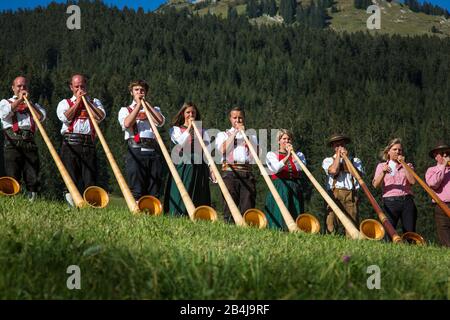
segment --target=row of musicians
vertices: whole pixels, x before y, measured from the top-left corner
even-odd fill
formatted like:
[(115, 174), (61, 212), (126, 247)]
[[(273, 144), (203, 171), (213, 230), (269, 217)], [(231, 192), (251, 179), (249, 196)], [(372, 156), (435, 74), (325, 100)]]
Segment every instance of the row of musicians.
[[(120, 109), (118, 119), (128, 145), (126, 160), (126, 172), (129, 185), (136, 200), (145, 195), (152, 195), (161, 198), (163, 178), (163, 159), (148, 120), (142, 108), (141, 102), (150, 89), (144, 80), (130, 82), (129, 91), (133, 101), (129, 106)], [(63, 142), (61, 148), (61, 158), (69, 173), (80, 191), (96, 183), (97, 168), (95, 146), (95, 134), (81, 97), (85, 96), (92, 105), (96, 121), (104, 120), (106, 113), (100, 101), (86, 95), (87, 84), (84, 75), (76, 74), (71, 77), (69, 86), (73, 96), (60, 102), (57, 108), (57, 114), (62, 123)], [(34, 140), (35, 124), (23, 100), (28, 93), (27, 79), (19, 76), (12, 83), (13, 97), (0, 101), (0, 117), (5, 138), (4, 155), (6, 174), (19, 181), (23, 178), (31, 200), (36, 196), (38, 189), (39, 158)], [(411, 187), (415, 182), (414, 177), (397, 161), (404, 158), (401, 139), (392, 139), (384, 150), (382, 162), (377, 165), (372, 183), (375, 188), (382, 187), (383, 207), (394, 228), (401, 220), (403, 232), (416, 230), (417, 211)], [(256, 205), (256, 182), (250, 164), (253, 160), (240, 132), (245, 126), (245, 111), (236, 106), (229, 113), (231, 128), (218, 134), (216, 138), (216, 149), (223, 153), (222, 177), (231, 195), (242, 213)], [(277, 138), (279, 146), (278, 152), (269, 152), (266, 157), (266, 163), (276, 188), (294, 219), (303, 211), (303, 193), (300, 181), (301, 168), (292, 158), (293, 135), (289, 130), (280, 129)], [(346, 167), (341, 156), (348, 153), (346, 145), (352, 141), (346, 135), (335, 134), (330, 137), (329, 144), (333, 151), (333, 155), (324, 159), (322, 166), (327, 176), (327, 189), (343, 211), (355, 224), (359, 225), (358, 194), (359, 185)], [(211, 204), (209, 180), (216, 182), (206, 163), (178, 163), (177, 169), (195, 206)], [(450, 146), (440, 143), (429, 152), (437, 164), (427, 170), (426, 181), (446, 204), (450, 207)], [(172, 141), (179, 146), (194, 143), (194, 138), (191, 120), (201, 120), (200, 112), (194, 104), (185, 103), (174, 118), (170, 132)], [(164, 210), (174, 215), (187, 215), (185, 207), (173, 179), (169, 179), (165, 189)], [(439, 243), (450, 247), (450, 218), (435, 205), (435, 219)], [(266, 197), (265, 212), (271, 228), (287, 229), (282, 216), (270, 192)], [(331, 208), (327, 208), (325, 225), (328, 233), (343, 233), (343, 228)], [(157, 125), (164, 126), (165, 118), (158, 107), (151, 107), (150, 111)], [(224, 217), (226, 222), (232, 222), (232, 214), (224, 201)], [(352, 161), (356, 169), (363, 173), (362, 161), (352, 156)], [(45, 109), (34, 103), (41, 121), (45, 119)], [(73, 206), (70, 193), (65, 192), (65, 199)], [(256, 136), (249, 135), (250, 141), (257, 146)], [(203, 139), (209, 144), (208, 135), (203, 129)], [(305, 156), (299, 151), (298, 157), (306, 164)]]

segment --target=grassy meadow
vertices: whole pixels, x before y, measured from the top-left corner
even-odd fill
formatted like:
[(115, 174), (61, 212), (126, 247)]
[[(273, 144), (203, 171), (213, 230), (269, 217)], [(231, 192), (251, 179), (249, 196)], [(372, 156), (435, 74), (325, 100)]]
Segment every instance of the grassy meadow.
[[(133, 216), (116, 197), (106, 209), (71, 209), (64, 203), (39, 200), (31, 204), (21, 196), (0, 198), (0, 299), (402, 299), (449, 299), (450, 255), (449, 250), (430, 245), (422, 247), (369, 241), (348, 240), (343, 237), (284, 232), (237, 227), (219, 222), (192, 222), (188, 219), (163, 216)], [(69, 275), (66, 269), (71, 265), (79, 265), (81, 273), (81, 290), (69, 290), (66, 285)], [(371, 274), (366, 271), (371, 264), (380, 267), (380, 289), (368, 289), (367, 282)]]

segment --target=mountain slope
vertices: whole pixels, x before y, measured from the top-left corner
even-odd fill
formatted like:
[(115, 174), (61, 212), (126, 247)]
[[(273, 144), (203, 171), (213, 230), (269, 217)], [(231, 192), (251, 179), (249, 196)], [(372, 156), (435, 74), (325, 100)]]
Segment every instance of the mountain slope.
[[(444, 36), (450, 36), (450, 20), (440, 16), (435, 16), (412, 12), (408, 7), (398, 3), (389, 3), (384, 0), (380, 0), (376, 1), (381, 9), (381, 30), (368, 30), (366, 26), (366, 22), (370, 15), (365, 12), (365, 10), (356, 9), (353, 4), (353, 0), (337, 0), (337, 7), (339, 12), (331, 14), (332, 18), (330, 28), (337, 31), (346, 31), (350, 32), (361, 31), (368, 31), (372, 33), (382, 33), (406, 35), (419, 35), (424, 34)], [(431, 31), (433, 26), (442, 32), (437, 34)]]
[[(350, 32), (367, 31), (373, 34), (397, 34), (406, 36), (411, 35), (421, 35), (425, 34), (443, 37), (450, 36), (450, 20), (442, 16), (436, 16), (413, 12), (407, 6), (395, 1), (390, 3), (385, 0), (374, 0), (381, 9), (381, 30), (368, 30), (366, 22), (370, 15), (364, 10), (354, 8), (354, 0), (335, 0), (335, 6), (339, 12), (333, 12), (328, 8), (328, 14), (331, 18), (329, 28), (333, 30), (341, 32), (345, 31)], [(204, 1), (200, 1), (196, 3), (192, 3), (185, 0), (173, 0), (159, 8), (162, 10), (171, 7), (179, 9), (185, 8), (198, 15), (213, 14), (226, 18), (228, 13), (228, 8), (236, 8), (238, 15), (243, 15), (246, 11), (247, 1), (243, 0), (226, 0), (210, 2)], [(251, 20), (259, 24), (263, 23), (269, 24), (282, 22), (280, 15), (274, 18), (265, 15)], [(307, 7), (310, 1), (297, 1)]]

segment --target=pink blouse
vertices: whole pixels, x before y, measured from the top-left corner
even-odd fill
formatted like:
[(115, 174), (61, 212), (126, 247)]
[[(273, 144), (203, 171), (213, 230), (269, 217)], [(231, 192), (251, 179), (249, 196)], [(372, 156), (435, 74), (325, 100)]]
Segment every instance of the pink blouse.
[(430, 167), (427, 171), (425, 176), (426, 182), (436, 193), (440, 199), (444, 202), (450, 202), (450, 167), (448, 166), (437, 165), (433, 167)]
[[(411, 185), (407, 179), (406, 175), (406, 171), (401, 164), (397, 164), (395, 170), (391, 173), (386, 173), (382, 182), (382, 197), (384, 198), (397, 196), (414, 195), (411, 189)], [(378, 177), (383, 171), (383, 166), (386, 162), (382, 162), (377, 165), (375, 173), (375, 177)], [(412, 164), (408, 162), (408, 166), (414, 170), (414, 168)]]

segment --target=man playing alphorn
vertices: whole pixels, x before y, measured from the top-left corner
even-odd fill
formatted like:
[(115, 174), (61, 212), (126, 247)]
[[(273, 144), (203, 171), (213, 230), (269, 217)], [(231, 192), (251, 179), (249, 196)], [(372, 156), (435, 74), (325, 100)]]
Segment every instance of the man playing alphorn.
[[(129, 186), (133, 195), (136, 200), (145, 195), (151, 195), (160, 198), (161, 194), (162, 184), (163, 162), (159, 146), (143, 107), (142, 100), (148, 92), (149, 88), (148, 84), (143, 80), (131, 81), (128, 88), (133, 100), (129, 106), (121, 108), (118, 115), (118, 120), (124, 132), (124, 138), (127, 142), (126, 169)], [(150, 107), (150, 112), (157, 127), (164, 126), (165, 118), (161, 112), (159, 107)]]
[[(39, 163), (38, 150), (34, 140), (34, 136), (36, 128), (34, 120), (29, 110), (24, 98), (28, 96), (28, 83), (25, 77), (19, 76), (13, 80), (11, 88), (14, 94), (12, 98), (0, 100), (0, 117), (4, 135), (4, 162), (6, 175), (14, 178), (20, 183), (22, 176), (28, 192), (28, 198), (33, 201), (37, 195), (39, 184)], [(46, 116), (46, 112), (41, 106), (37, 104), (30, 104), (37, 112), (40, 121), (44, 120)]]
[[(428, 168), (425, 178), (426, 178), (426, 182), (436, 193), (439, 198), (450, 208), (450, 146), (444, 143), (439, 143), (428, 153), (436, 162), (435, 166)], [(439, 243), (443, 246), (450, 247), (450, 219), (435, 202), (435, 220)]]
[[(60, 101), (57, 107), (57, 115), (62, 123), (61, 133), (63, 136), (63, 140), (60, 155), (62, 161), (81, 194), (90, 186), (96, 185), (97, 179), (97, 166), (95, 146), (95, 130), (82, 99), (83, 95), (91, 107), (96, 121), (99, 122), (103, 120), (106, 114), (103, 106), (100, 100), (87, 96), (87, 82), (85, 76), (76, 74), (71, 77), (69, 87), (73, 94), (71, 98)], [(65, 190), (65, 200), (72, 206), (74, 206), (73, 200), (71, 194)]]
[[(333, 148), (335, 154), (331, 157), (328, 157), (323, 160), (322, 166), (327, 176), (327, 189), (335, 202), (354, 224), (358, 227), (359, 223), (358, 201), (357, 192), (360, 186), (358, 182), (350, 173), (342, 157), (343, 154), (348, 155), (346, 145), (351, 142), (350, 138), (344, 135), (334, 134), (329, 138), (329, 146)], [(342, 225), (331, 208), (327, 205), (326, 226), (326, 233), (336, 233)], [(358, 171), (363, 172), (362, 162), (357, 158), (350, 158), (354, 166)], [(347, 237), (349, 235), (346, 230)]]
[[(238, 206), (242, 215), (247, 210), (255, 207), (256, 197), (256, 181), (250, 166), (252, 159), (250, 152), (240, 131), (245, 129), (245, 113), (243, 109), (239, 107), (233, 107), (229, 114), (229, 120), (232, 126), (231, 128), (224, 132), (220, 132), (217, 136), (216, 141), (216, 150), (222, 154), (222, 175), (224, 182), (234, 201)], [(232, 216), (229, 207), (224, 200), (224, 220), (227, 222), (232, 222)], [(257, 139), (255, 135), (249, 135), (248, 138), (256, 149), (257, 143)]]

